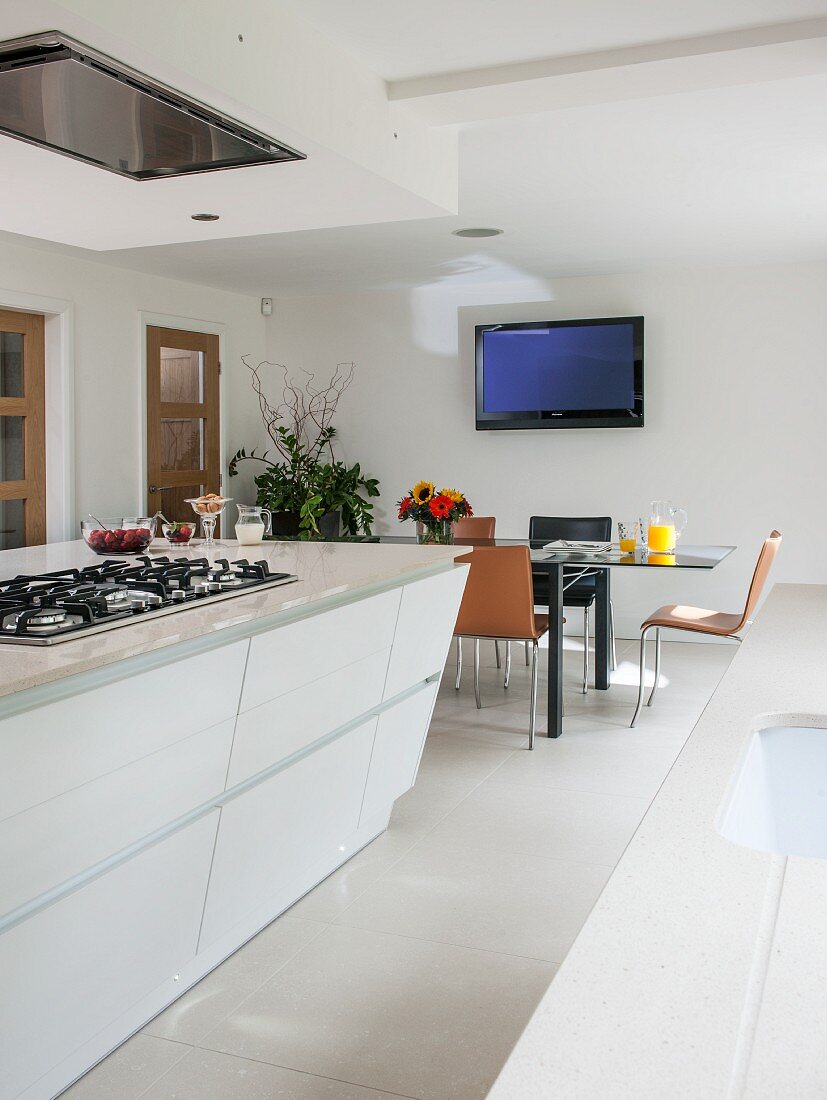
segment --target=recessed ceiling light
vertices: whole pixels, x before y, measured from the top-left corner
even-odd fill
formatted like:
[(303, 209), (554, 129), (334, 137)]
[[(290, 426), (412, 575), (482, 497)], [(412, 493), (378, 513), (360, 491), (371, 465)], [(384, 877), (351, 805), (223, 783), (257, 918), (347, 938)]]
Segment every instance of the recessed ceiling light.
[(504, 232), (502, 229), (494, 228), (479, 227), (477, 228), (469, 228), (456, 230), (452, 231), (453, 235), (466, 238), (477, 238), (490, 237), (500, 235)]
[(200, 222), (213, 222), (218, 221), (220, 216), (216, 214), (206, 213), (199, 213), (191, 215), (192, 220)]

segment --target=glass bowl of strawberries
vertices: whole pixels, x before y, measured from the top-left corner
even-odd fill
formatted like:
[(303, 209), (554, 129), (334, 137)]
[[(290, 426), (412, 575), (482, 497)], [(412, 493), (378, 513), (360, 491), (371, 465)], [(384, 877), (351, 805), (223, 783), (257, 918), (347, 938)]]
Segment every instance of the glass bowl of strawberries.
[(196, 531), (197, 521), (187, 522), (168, 521), (163, 520), (161, 524), (162, 531), (165, 538), (170, 545), (184, 545), (189, 543)]
[(144, 553), (154, 537), (155, 523), (154, 517), (109, 518), (103, 521), (93, 520), (81, 521), (81, 529), (84, 540), (91, 550), (100, 555), (123, 555)]

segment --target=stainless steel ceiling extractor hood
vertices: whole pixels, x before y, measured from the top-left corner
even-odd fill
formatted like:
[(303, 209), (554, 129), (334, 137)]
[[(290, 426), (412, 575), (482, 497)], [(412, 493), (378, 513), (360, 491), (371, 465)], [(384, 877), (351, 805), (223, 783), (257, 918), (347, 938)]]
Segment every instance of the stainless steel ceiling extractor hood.
[(208, 107), (58, 32), (46, 32), (0, 43), (0, 132), (139, 181), (246, 166), (305, 159), (305, 155)]

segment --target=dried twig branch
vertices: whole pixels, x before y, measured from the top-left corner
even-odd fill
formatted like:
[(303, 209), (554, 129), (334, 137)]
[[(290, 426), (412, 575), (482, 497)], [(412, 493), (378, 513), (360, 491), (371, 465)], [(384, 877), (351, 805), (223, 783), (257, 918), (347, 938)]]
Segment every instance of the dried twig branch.
[[(251, 383), (258, 400), (263, 422), (273, 444), (286, 461), (290, 456), (280, 430), (284, 428), (300, 442), (306, 454), (316, 460), (326, 448), (333, 454), (331, 442), (333, 435), (332, 423), (340, 398), (354, 379), (354, 363), (339, 363), (327, 385), (317, 385), (314, 373), (300, 368), (303, 380), (293, 376), (285, 365), (264, 361), (255, 366), (249, 360), (249, 356), (242, 356), (242, 360), (251, 374)], [(265, 367), (275, 368), (283, 373), (280, 402), (273, 406), (265, 394), (260, 371)]]

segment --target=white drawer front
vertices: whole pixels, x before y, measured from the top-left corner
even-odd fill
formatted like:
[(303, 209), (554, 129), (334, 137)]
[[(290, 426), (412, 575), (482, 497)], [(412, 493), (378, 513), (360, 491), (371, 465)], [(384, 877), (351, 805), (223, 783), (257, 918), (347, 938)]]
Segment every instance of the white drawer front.
[(43, 893), (223, 793), (235, 723), (230, 720), (16, 815), (0, 823), (0, 916)]
[(98, 688), (0, 721), (0, 819), (8, 817), (222, 722), (236, 715), (249, 642), (245, 640)]
[(373, 719), (228, 803), (222, 810), (199, 951), (217, 939), (256, 907), (301, 878), (304, 870), (330, 853), (330, 869), (341, 859), (337, 849), (357, 827), (377, 719)]
[(436, 673), (441, 673), (452, 637), (469, 567), (461, 564), (446, 572), (404, 586), (384, 696), (387, 699)]
[(364, 822), (385, 808), (413, 786), (439, 685), (435, 683), (410, 698), (387, 710), (379, 718), (360, 821)]
[(231, 787), (274, 764), (348, 722), (358, 718), (381, 701), (390, 650), (383, 650), (288, 693), (273, 701), (241, 714), (238, 718), (227, 785)]
[(216, 811), (0, 936), (0, 968), (3, 989), (0, 998), (0, 1097), (13, 1097), (142, 998), (169, 980), (172, 995), (174, 974), (194, 956), (218, 815)]
[(324, 676), (371, 653), (390, 647), (393, 637), (401, 591), (396, 589), (281, 627), (252, 639), (241, 707), (242, 711), (256, 707), (300, 686)]

